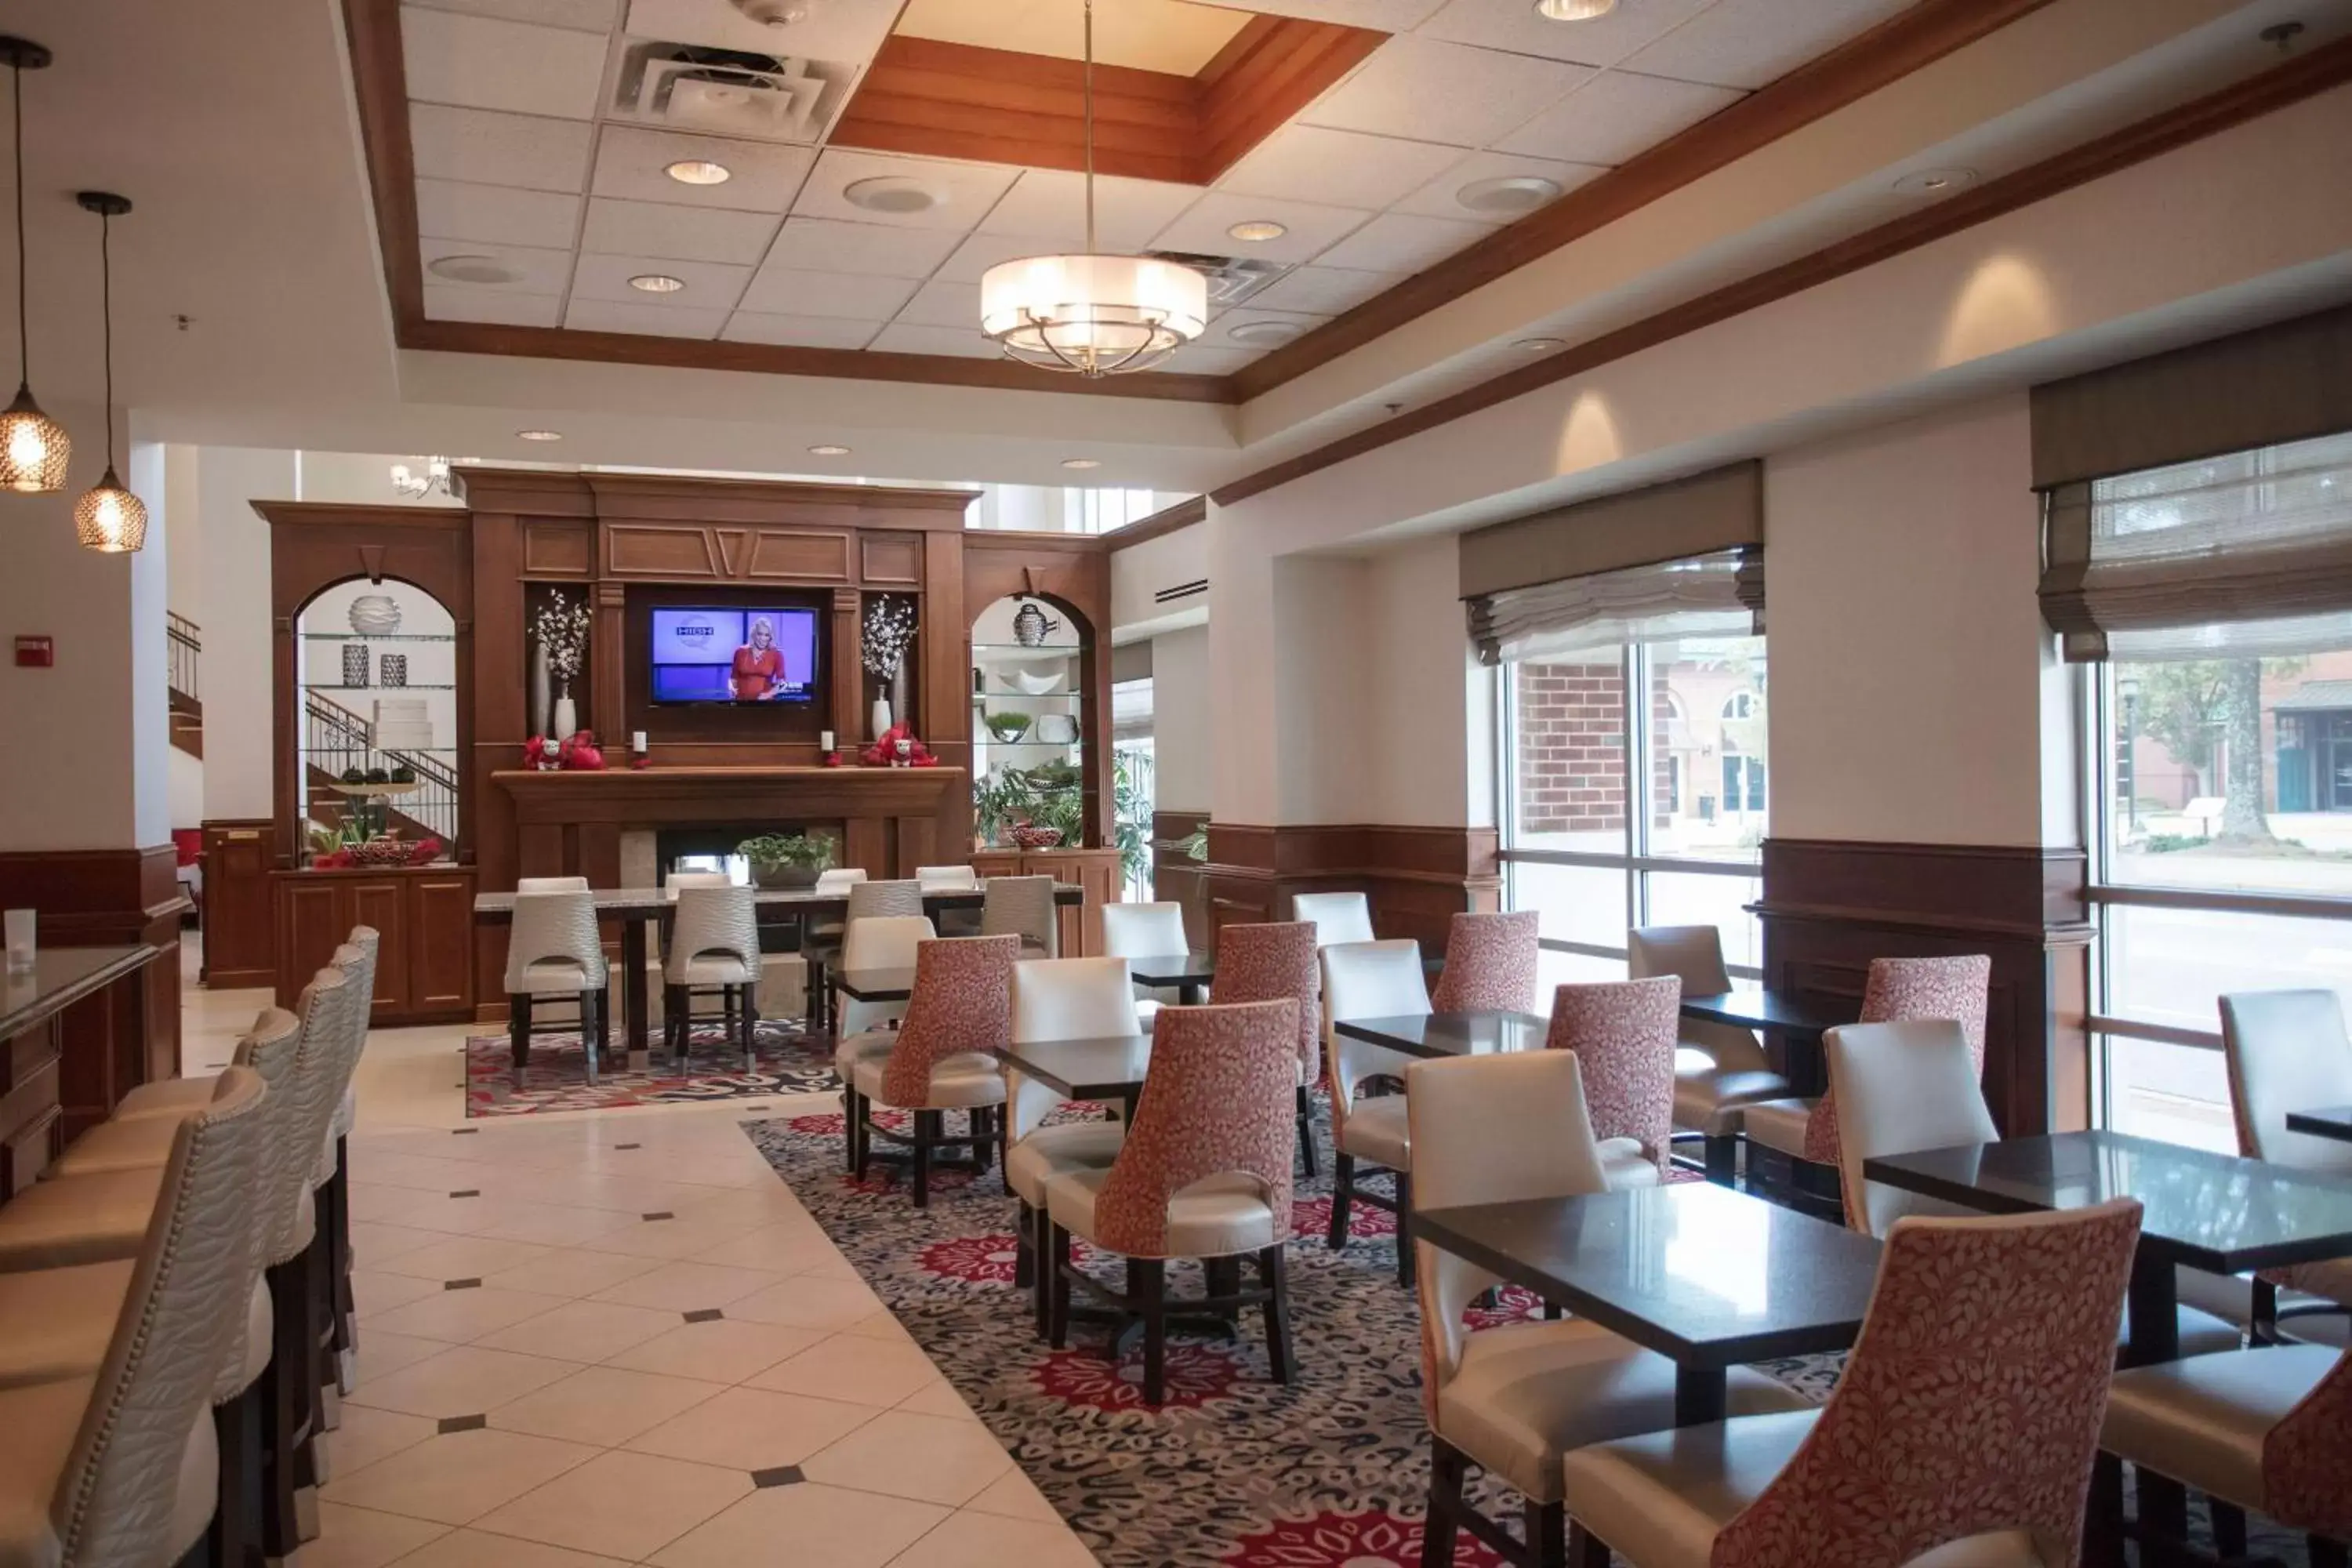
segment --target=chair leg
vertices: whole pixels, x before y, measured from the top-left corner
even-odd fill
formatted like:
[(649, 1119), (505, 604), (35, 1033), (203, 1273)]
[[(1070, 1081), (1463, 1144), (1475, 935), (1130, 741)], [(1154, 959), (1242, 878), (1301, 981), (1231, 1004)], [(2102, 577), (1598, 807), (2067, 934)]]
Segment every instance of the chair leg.
[(1570, 1568), (1611, 1568), (1612, 1555), (1610, 1548), (1583, 1526), (1571, 1519), (1568, 1526), (1567, 1557)]
[(1402, 1289), (1412, 1289), (1413, 1283), (1412, 1252), (1409, 1220), (1412, 1207), (1410, 1173), (1402, 1171), (1395, 1173), (1394, 1183), (1396, 1200), (1395, 1231), (1397, 1283)]
[(1567, 1524), (1563, 1503), (1559, 1502), (1540, 1503), (1530, 1501), (1525, 1505), (1524, 1526), (1529, 1559), (1536, 1568), (1568, 1568)]
[(2256, 1278), (2252, 1283), (2248, 1342), (2254, 1346), (2278, 1343), (2277, 1310), (2277, 1286), (2270, 1281)]
[(2084, 1568), (2125, 1568), (2124, 1531), (2125, 1524), (2122, 1461), (2110, 1452), (2099, 1451), (2095, 1456), (2086, 1508), (2082, 1560)]
[(2217, 1554), (2226, 1560), (2242, 1558), (2248, 1554), (2246, 1516), (2242, 1509), (2208, 1495), (2208, 1502), (2211, 1531)]
[(1146, 1405), (1156, 1409), (1164, 1404), (1166, 1390), (1166, 1286), (1164, 1260), (1131, 1258), (1128, 1261), (1129, 1294), (1138, 1300), (1142, 1326), (1144, 1348), (1143, 1394)]
[(1043, 1264), (1050, 1273), (1048, 1338), (1051, 1348), (1059, 1350), (1066, 1348), (1070, 1304), (1070, 1284), (1065, 1273), (1071, 1258), (1071, 1240), (1069, 1231), (1057, 1224), (1052, 1224), (1048, 1215), (1050, 1247)]
[(1287, 1320), (1288, 1303), (1285, 1245), (1278, 1243), (1257, 1253), (1257, 1264), (1261, 1285), (1269, 1294), (1263, 1309), (1270, 1371), (1276, 1383), (1286, 1384), (1292, 1381), (1292, 1355)]
[(1709, 1134), (1703, 1139), (1705, 1176), (1711, 1183), (1727, 1187), (1737, 1186), (1738, 1139), (1737, 1134)]
[(1458, 1527), (1455, 1522), (1462, 1506), (1467, 1463), (1461, 1452), (1432, 1433), (1431, 1483), (1421, 1562), (1422, 1568), (1451, 1568), (1454, 1562)]
[(1330, 1250), (1343, 1250), (1349, 1237), (1349, 1220), (1354, 1185), (1354, 1159), (1349, 1153), (1334, 1150), (1334, 1170), (1329, 1224), (1327, 1244)]
[(928, 1208), (933, 1146), (940, 1136), (942, 1123), (942, 1113), (937, 1110), (919, 1110), (912, 1114), (914, 1139), (912, 1152), (913, 1201), (918, 1209)]
[(2315, 1535), (2306, 1536), (2306, 1548), (2310, 1568), (2347, 1568), (2347, 1563), (2352, 1563), (2352, 1554), (2347, 1554), (2346, 1543)]
[(531, 1019), (531, 997), (527, 992), (509, 995), (509, 1043), (512, 1067), (517, 1073), (522, 1072), (529, 1065)]
[(854, 1119), (852, 1123), (855, 1139), (853, 1175), (862, 1183), (867, 1173), (872, 1138), (867, 1121), (874, 1113), (873, 1102), (862, 1094), (854, 1095)]
[(759, 1016), (754, 987), (751, 985), (741, 986), (740, 1022), (743, 1070), (747, 1075), (755, 1072), (757, 1068), (756, 1029)]
[(1297, 1091), (1297, 1140), (1304, 1174), (1311, 1180), (1318, 1174), (1318, 1159), (1313, 1134), (1313, 1110), (1308, 1087), (1301, 1083)]
[(586, 1083), (592, 1087), (597, 1083), (601, 1043), (604, 1037), (601, 1006), (602, 992), (585, 989), (580, 994), (579, 1004)]
[(1034, 1289), (1036, 1258), (1032, 1235), (1033, 1211), (1024, 1199), (1016, 1205), (1016, 1250), (1013, 1285), (1016, 1289)]
[(262, 1443), (262, 1384), (258, 1380), (234, 1399), (214, 1407), (219, 1468), (216, 1509), (210, 1529), (213, 1561), (230, 1568), (243, 1568), (261, 1552), (260, 1509), (265, 1495)]
[(310, 1365), (301, 1342), (300, 1259), (295, 1258), (268, 1268), (266, 1278), (271, 1299), (273, 1323), (272, 1353), (263, 1377), (266, 1452), (264, 1461), (266, 1489), (261, 1531), (266, 1555), (284, 1559), (298, 1551), (300, 1544), (295, 1500), (296, 1442), (309, 1400), (300, 1384)]

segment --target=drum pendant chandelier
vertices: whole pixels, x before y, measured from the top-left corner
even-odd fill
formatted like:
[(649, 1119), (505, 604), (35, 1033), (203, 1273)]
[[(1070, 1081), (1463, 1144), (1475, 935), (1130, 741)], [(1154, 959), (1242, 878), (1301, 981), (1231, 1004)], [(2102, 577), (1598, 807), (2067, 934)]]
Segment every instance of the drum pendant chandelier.
[(24, 493), (55, 493), (63, 489), (72, 445), (65, 428), (40, 409), (29, 388), (29, 357), (26, 304), (27, 290), (25, 251), (22, 76), (26, 69), (41, 69), (51, 64), (51, 51), (40, 45), (14, 37), (0, 37), (0, 61), (11, 67), (13, 82), (16, 233), (19, 313), (20, 386), (14, 401), (0, 415), (0, 489)]
[(1207, 279), (1192, 267), (1148, 257), (1096, 253), (1092, 0), (1085, 0), (1085, 253), (1026, 258), (998, 264), (984, 274), (982, 288), (982, 331), (1012, 358), (1032, 365), (1093, 377), (1147, 370), (1205, 331)]

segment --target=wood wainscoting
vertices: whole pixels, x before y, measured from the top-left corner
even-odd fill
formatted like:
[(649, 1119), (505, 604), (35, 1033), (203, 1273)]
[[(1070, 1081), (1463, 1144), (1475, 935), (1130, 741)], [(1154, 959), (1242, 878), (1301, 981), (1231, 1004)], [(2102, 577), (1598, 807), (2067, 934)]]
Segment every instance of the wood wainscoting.
[(277, 1005), (294, 1009), (303, 987), (358, 925), (379, 932), (379, 952), (370, 1023), (375, 1027), (472, 1020), (475, 1011), (473, 910), (476, 879), (473, 868), (443, 863), (433, 866), (288, 871), (274, 873)]
[(2087, 1127), (2090, 1109), (2089, 945), (2093, 934), (2085, 901), (2086, 857), (2080, 849), (1769, 838), (1762, 847), (1763, 898), (1753, 907), (1762, 921), (1766, 984), (1853, 1006), (1859, 1004), (1872, 958), (1988, 953), (1992, 962), (1984, 1084), (1992, 1114), (2006, 1135), (2017, 1136)]
[(1186, 933), (1193, 948), (1205, 950), (1209, 946), (1210, 926), (1207, 862), (1192, 858), (1182, 844), (1209, 822), (1207, 811), (1162, 810), (1154, 812), (1151, 831), (1153, 899), (1178, 903), (1181, 908)]
[(0, 907), (37, 909), (38, 943), (51, 948), (150, 944), (159, 955), (133, 973), (76, 1003), (60, 1016), (59, 1089), (65, 1141), (105, 1119), (130, 1088), (178, 1075), (181, 1014), (180, 919), (192, 906), (176, 881), (176, 850), (167, 844), (152, 847), (0, 853)]
[(1500, 876), (1495, 829), (1372, 825), (1311, 825), (1271, 826), (1214, 823), (1210, 826), (1206, 875), (1210, 934), (1226, 923), (1289, 920), (1291, 897), (1299, 892), (1360, 890), (1369, 896), (1376, 934), (1383, 938), (1414, 938), (1433, 953), (1444, 951), (1453, 913), (1499, 909)]
[(214, 989), (267, 986), (275, 984), (274, 917), (269, 877), (273, 868), (273, 819), (208, 819), (202, 824), (204, 984)]

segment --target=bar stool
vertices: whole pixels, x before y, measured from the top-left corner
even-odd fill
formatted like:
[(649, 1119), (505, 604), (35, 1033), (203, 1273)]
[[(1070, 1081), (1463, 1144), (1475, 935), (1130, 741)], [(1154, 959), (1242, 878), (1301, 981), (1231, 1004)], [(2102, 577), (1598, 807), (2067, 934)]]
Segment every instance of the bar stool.
[(718, 993), (722, 1002), (721, 1016), (732, 1032), (739, 1030), (743, 1072), (756, 1070), (757, 986), (761, 966), (755, 894), (751, 888), (728, 885), (681, 888), (665, 963), (665, 1026), (677, 1062), (687, 1060), (693, 1022), (692, 997)]
[(518, 894), (515, 900), (504, 985), (509, 1003), (509, 1038), (512, 1065), (519, 1074), (529, 1065), (533, 1001), (542, 995), (578, 999), (587, 1082), (596, 1083), (599, 1053), (607, 1026), (608, 970), (602, 948), (593, 894), (581, 889)]

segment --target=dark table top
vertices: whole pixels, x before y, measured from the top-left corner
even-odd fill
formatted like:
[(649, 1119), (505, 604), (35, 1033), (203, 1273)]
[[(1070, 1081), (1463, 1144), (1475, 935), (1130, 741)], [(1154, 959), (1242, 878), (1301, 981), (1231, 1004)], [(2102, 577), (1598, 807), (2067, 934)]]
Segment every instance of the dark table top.
[(2141, 1245), (2175, 1262), (2220, 1274), (2352, 1256), (2352, 1180), (2109, 1131), (2084, 1131), (1961, 1146), (1866, 1161), (1866, 1178), (1993, 1214), (2078, 1209), (2125, 1195), (2144, 1205)]
[(1345, 1020), (1334, 1024), (1335, 1032), (1413, 1056), (1428, 1058), (1502, 1054), (1543, 1048), (1550, 1020), (1532, 1014), (1500, 1011), (1472, 1011)]
[(1174, 986), (1206, 983), (1213, 978), (1214, 969), (1213, 956), (1206, 952), (1132, 956), (1128, 958), (1131, 979), (1137, 984), (1157, 986)]
[(2289, 1131), (2352, 1142), (2352, 1106), (2336, 1106), (2286, 1113), (2285, 1123)]
[[(592, 889), (597, 912), (602, 916), (651, 918), (675, 908), (675, 900), (661, 888)], [(824, 915), (846, 913), (847, 892), (818, 894), (812, 889), (761, 889), (755, 891), (755, 902), (761, 910)], [(984, 883), (982, 888), (926, 891), (922, 898), (927, 910), (982, 908), (984, 900)], [(501, 923), (510, 920), (518, 893), (509, 890), (478, 893), (473, 907), (478, 923)], [(1055, 902), (1073, 907), (1083, 902), (1083, 889), (1076, 884), (1056, 883)]]
[(89, 947), (37, 947), (33, 969), (26, 972), (10, 971), (0, 963), (0, 1041), (40, 1025), (62, 1010), (159, 956), (160, 949), (145, 944)]
[(912, 967), (835, 971), (832, 978), (833, 984), (850, 998), (864, 1002), (892, 1002), (910, 1000), (915, 972)]
[(1858, 1009), (1819, 1006), (1795, 995), (1755, 987), (1742, 987), (1712, 995), (1684, 995), (1680, 1002), (1680, 1013), (1685, 1017), (1801, 1037), (1820, 1037), (1829, 1029), (1855, 1022)]
[(1850, 1347), (1858, 1333), (1874, 1283), (1881, 1244), (1855, 1232), (1713, 1184), (1686, 1183), (1559, 1198), (1423, 1211), (1413, 1215), (1414, 1235), (1689, 1368), (1719, 1369), (1775, 1356), (1818, 1353)]
[(1146, 1074), (1151, 1045), (1150, 1036), (1138, 1036), (1016, 1043), (997, 1052), (1006, 1069), (1042, 1083), (1071, 1099), (1102, 1100), (1128, 1099), (1139, 1091)]

